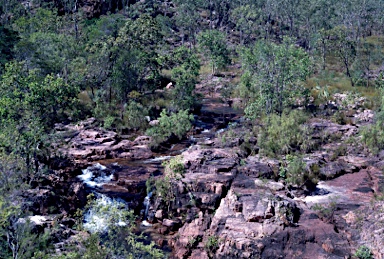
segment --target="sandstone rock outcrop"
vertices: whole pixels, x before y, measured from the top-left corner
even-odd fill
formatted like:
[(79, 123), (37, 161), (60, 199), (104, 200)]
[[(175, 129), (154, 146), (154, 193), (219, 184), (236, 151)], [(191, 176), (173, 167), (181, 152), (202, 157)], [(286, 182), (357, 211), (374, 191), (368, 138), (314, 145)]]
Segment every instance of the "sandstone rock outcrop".
[(61, 146), (59, 152), (66, 155), (76, 163), (84, 165), (84, 162), (89, 162), (115, 158), (146, 159), (153, 157), (153, 154), (149, 147), (150, 137), (144, 136), (140, 136), (132, 141), (127, 139), (121, 139), (115, 132), (109, 131), (99, 128), (95, 125), (95, 119), (91, 118), (76, 125), (56, 125), (56, 129), (64, 138), (66, 144)]

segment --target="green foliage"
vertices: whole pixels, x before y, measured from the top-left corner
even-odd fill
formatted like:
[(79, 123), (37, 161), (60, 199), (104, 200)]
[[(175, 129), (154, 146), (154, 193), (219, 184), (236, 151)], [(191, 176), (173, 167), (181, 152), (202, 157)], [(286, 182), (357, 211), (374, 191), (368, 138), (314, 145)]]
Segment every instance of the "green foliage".
[(347, 146), (344, 144), (340, 144), (337, 148), (333, 153), (331, 157), (330, 158), (331, 161), (335, 161), (339, 156), (343, 156), (347, 154)]
[(369, 247), (368, 247), (364, 245), (363, 245), (359, 247), (356, 251), (354, 255), (355, 256), (360, 259), (372, 259), (374, 258), (372, 253)]
[(280, 177), (284, 178), (286, 182), (290, 185), (300, 186), (306, 186), (312, 188), (314, 184), (318, 183), (317, 174), (316, 170), (308, 170), (306, 164), (303, 160), (301, 156), (290, 155), (286, 155), (285, 160), (282, 164), (280, 168), (279, 173)]
[(374, 37), (369, 37), (361, 40), (357, 47), (356, 54), (356, 59), (352, 67), (354, 70), (354, 79), (356, 82), (356, 84), (361, 84), (361, 85), (365, 84), (366, 88), (370, 86), (371, 77), (373, 72), (371, 71), (380, 66), (380, 63), (384, 56), (383, 49), (384, 45), (382, 42), (380, 37), (376, 37), (372, 36)]
[(206, 243), (204, 244), (204, 248), (210, 258), (214, 258), (215, 253), (219, 247), (220, 243), (220, 239), (216, 236), (209, 236), (207, 239)]
[(130, 129), (135, 129), (135, 130), (139, 129), (143, 129), (147, 128), (148, 122), (145, 118), (148, 114), (148, 112), (146, 108), (142, 105), (141, 104), (134, 101), (131, 101), (127, 107), (125, 109), (123, 115), (123, 127)]
[(172, 183), (172, 179), (168, 176), (164, 176), (163, 178), (156, 180), (155, 184), (156, 194), (158, 198), (160, 198), (168, 212), (170, 212), (173, 204), (175, 202), (176, 196), (176, 195), (173, 189), (174, 187)]
[(176, 0), (172, 2), (174, 2), (176, 6), (177, 16), (176, 14), (175, 21), (176, 25), (180, 28), (183, 33), (182, 39), (183, 41), (187, 38), (195, 42), (196, 33), (198, 29), (198, 22), (200, 18), (199, 12), (196, 11), (199, 5), (198, 1), (188, 0)]
[(180, 47), (174, 51), (174, 55), (173, 62), (178, 65), (171, 70), (172, 78), (175, 82), (176, 85), (172, 91), (172, 97), (174, 101), (174, 106), (179, 109), (190, 109), (195, 103), (195, 97), (194, 92), (195, 86), (198, 81), (199, 72), (200, 68), (200, 63), (198, 58), (196, 54), (184, 47)]
[(103, 121), (104, 121), (103, 126), (105, 129), (109, 129), (110, 130), (114, 128), (115, 128), (116, 125), (115, 120), (116, 122), (116, 118), (112, 116), (108, 116), (106, 117), (105, 117)]
[[(76, 258), (76, 259), (85, 258), (164, 258), (165, 256), (163, 252), (155, 247), (153, 242), (147, 243), (144, 236), (135, 234), (135, 217), (132, 211), (127, 210), (127, 206), (123, 203), (114, 200), (110, 202), (99, 198), (95, 200), (91, 199), (87, 205), (87, 209), (92, 211), (90, 215), (95, 215), (95, 219), (99, 221), (101, 216), (104, 220), (99, 229), (96, 222), (92, 222), (86, 226), (91, 232), (91, 236), (83, 238), (82, 245), (82, 249), (77, 249), (77, 252), (71, 252), (57, 258), (63, 259)], [(68, 250), (74, 250), (69, 247)]]
[[(364, 127), (361, 129), (360, 134), (361, 134), (363, 143), (366, 145), (373, 154), (378, 154), (384, 147), (384, 103), (382, 99), (381, 109), (381, 110), (377, 112), (375, 117), (375, 121), (374, 123)], [(383, 99), (384, 97), (381, 98)]]
[(241, 84), (239, 90), (240, 96), (246, 99), (247, 105), (245, 112), (246, 116), (252, 119), (256, 118), (264, 114), (269, 114), (275, 112), (281, 113), (285, 108), (289, 108), (296, 104), (305, 102), (308, 94), (307, 90), (302, 86), (301, 81), (305, 80), (311, 72), (311, 62), (305, 51), (295, 46), (291, 38), (284, 38), (283, 43), (279, 45), (274, 43), (264, 41), (260, 41), (250, 48), (244, 48), (240, 50), (240, 53), (245, 71), (241, 79)]
[(49, 142), (50, 134), (55, 123), (60, 122), (73, 115), (76, 108), (78, 88), (66, 84), (62, 78), (49, 75), (42, 77), (37, 74), (35, 70), (28, 70), (23, 63), (12, 62), (6, 65), (6, 69), (0, 81), (0, 147), (6, 155), (13, 154), (25, 162), (26, 175), (24, 179), (29, 181), (38, 176), (30, 174), (34, 166), (34, 172), (37, 173), (39, 169), (39, 154), (43, 155), (40, 148)]
[(168, 212), (170, 212), (173, 205), (175, 201), (177, 193), (176, 192), (176, 184), (181, 181), (181, 179), (185, 172), (184, 164), (182, 162), (182, 156), (177, 156), (163, 163), (163, 165), (165, 168), (164, 173), (164, 177), (156, 180), (155, 183), (156, 194), (162, 201)]
[(178, 180), (183, 176), (185, 172), (185, 168), (183, 162), (183, 157), (181, 156), (176, 156), (174, 157), (168, 161), (167, 161), (162, 164), (165, 168), (165, 169), (164, 173), (169, 176), (177, 180)]
[(256, 36), (257, 34), (261, 34), (260, 21), (263, 17), (262, 18), (263, 13), (262, 9), (254, 4), (248, 4), (244, 5), (241, 5), (233, 9), (231, 13), (230, 20), (233, 21), (236, 27), (240, 34), (240, 43), (245, 44), (251, 42), (252, 36)]
[(18, 39), (18, 35), (16, 32), (5, 27), (0, 25), (0, 77), (6, 63), (12, 59), (14, 55), (13, 50), (14, 45), (17, 43)]
[(193, 121), (193, 115), (188, 114), (188, 110), (181, 110), (177, 113), (172, 113), (169, 117), (164, 109), (159, 116), (158, 121), (159, 121), (158, 125), (152, 127), (152, 128), (148, 129), (146, 133), (153, 138), (153, 143), (155, 146), (159, 144), (168, 140), (172, 136), (173, 136), (180, 140), (190, 129), (192, 125), (190, 121)]
[(57, 10), (53, 9), (52, 10), (43, 8), (37, 8), (33, 14), (20, 17), (20, 18), (14, 21), (13, 26), (15, 30), (21, 34), (26, 36), (32, 34), (36, 32), (41, 32), (45, 33), (50, 32), (58, 32), (58, 28), (62, 25), (62, 21), (57, 14)]
[(200, 49), (201, 53), (208, 55), (211, 61), (212, 67), (212, 74), (214, 74), (217, 69), (222, 69), (226, 67), (231, 61), (229, 55), (229, 51), (226, 44), (226, 39), (225, 34), (217, 30), (207, 30), (209, 31), (201, 32), (198, 36), (198, 42)]
[(347, 75), (351, 82), (351, 84), (353, 87), (355, 83), (352, 76), (351, 67), (356, 57), (356, 52), (357, 44), (356, 39), (353, 38), (351, 31), (347, 27), (343, 26), (337, 26), (329, 31), (329, 37), (333, 39), (332, 41), (329, 41), (330, 48), (336, 55), (345, 69)]
[(0, 197), (7, 197), (11, 199), (14, 197), (13, 193), (24, 189), (23, 182), (24, 172), (26, 172), (25, 163), (23, 163), (22, 159), (16, 155), (8, 155), (1, 152), (0, 155)]
[(67, 67), (76, 57), (78, 53), (78, 46), (74, 38), (67, 35), (54, 33), (55, 32), (36, 32), (22, 38), (18, 43), (15, 48), (18, 57), (21, 57), (30, 61), (30, 67), (40, 69), (40, 73), (45, 75), (50, 74), (62, 74), (64, 77), (67, 76)]
[(294, 110), (288, 113), (283, 113), (281, 116), (273, 114), (267, 117), (263, 120), (264, 124), (260, 132), (258, 142), (259, 147), (262, 154), (273, 157), (280, 155), (293, 153), (300, 150), (305, 152), (311, 149), (313, 146), (311, 139), (311, 131), (305, 123), (308, 117), (301, 111), (297, 110)]
[(367, 126), (363, 127), (361, 131), (362, 139), (363, 143), (368, 147), (373, 154), (377, 154), (381, 151), (380, 150), (384, 149), (384, 130), (383, 121), (379, 120), (374, 123), (374, 124)]
[(337, 207), (337, 198), (332, 198), (329, 203), (323, 205), (319, 204), (315, 204), (311, 209), (317, 212), (320, 218), (328, 222), (333, 221), (334, 212), (336, 211)]
[[(127, 20), (124, 26), (120, 29), (114, 45), (116, 51), (121, 52), (121, 47), (132, 51), (134, 50), (137, 57), (136, 66), (139, 70), (139, 79), (146, 79), (148, 83), (155, 83), (155, 80), (159, 78), (161, 65), (159, 62), (159, 57), (158, 48), (162, 39), (161, 29), (157, 21), (148, 15), (143, 15), (135, 20)], [(147, 85), (150, 88), (156, 85)]]
[(43, 126), (52, 126), (55, 122), (60, 121), (66, 116), (66, 112), (73, 108), (77, 100), (78, 88), (67, 84), (66, 84), (63, 79), (52, 75), (48, 75), (42, 78), (38, 76), (35, 70), (27, 70), (23, 63), (8, 63), (5, 72), (0, 83), (1, 102), (0, 111), (1, 120), (16, 120), (24, 117), (31, 116), (36, 120), (40, 120)]
[[(105, 113), (116, 118), (115, 124), (119, 124), (119, 120), (123, 120), (123, 127), (138, 129), (144, 126), (140, 117), (138, 117), (139, 121), (132, 119), (135, 113), (146, 113), (146, 109), (139, 104), (140, 98), (132, 97), (130, 93), (136, 92), (141, 95), (147, 91), (154, 90), (160, 86), (160, 71), (162, 67), (162, 61), (160, 53), (160, 43), (162, 39), (161, 29), (156, 19), (148, 15), (143, 15), (136, 19), (127, 19), (120, 15), (113, 15), (109, 16), (103, 16), (88, 26), (86, 31), (89, 37), (86, 47), (87, 52), (85, 66), (78, 75), (83, 78), (79, 83), (86, 89), (90, 90), (92, 99), (96, 104), (95, 114), (100, 114)], [(108, 112), (114, 106), (118, 106), (121, 110), (120, 115), (117, 111)], [(107, 115), (102, 115), (102, 117), (107, 117)], [(107, 111), (104, 109), (107, 105)]]

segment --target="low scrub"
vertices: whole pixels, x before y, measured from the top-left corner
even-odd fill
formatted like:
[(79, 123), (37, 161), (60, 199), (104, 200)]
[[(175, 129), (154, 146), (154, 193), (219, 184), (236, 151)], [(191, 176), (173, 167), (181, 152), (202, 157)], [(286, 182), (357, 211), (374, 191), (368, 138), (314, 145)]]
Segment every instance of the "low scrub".
[(152, 128), (148, 129), (146, 133), (153, 138), (153, 146), (157, 146), (173, 137), (177, 138), (179, 140), (192, 128), (193, 115), (189, 114), (187, 110), (182, 110), (177, 113), (173, 113), (168, 116), (164, 109), (159, 116), (157, 125), (153, 126)]
[(264, 119), (264, 125), (260, 131), (258, 143), (262, 154), (272, 157), (276, 157), (278, 155), (282, 155), (294, 153), (297, 151), (302, 151), (306, 152), (312, 149), (314, 145), (311, 136), (312, 131), (310, 129), (305, 123), (307, 121), (307, 117), (303, 111), (295, 110), (288, 113), (284, 113), (281, 115), (272, 114)]
[(380, 150), (384, 149), (384, 100), (382, 100), (381, 109), (376, 115), (375, 119), (375, 123), (367, 126), (365, 127), (361, 130), (362, 140), (363, 142), (369, 149), (373, 154), (377, 154), (381, 151)]
[(297, 186), (301, 187), (305, 186), (308, 189), (312, 189), (316, 185), (318, 181), (317, 174), (317, 170), (313, 170), (316, 168), (307, 168), (306, 164), (301, 156), (286, 155), (285, 160), (281, 164), (279, 172), (279, 176), (285, 179), (286, 183), (291, 186)]
[(378, 154), (380, 150), (384, 149), (384, 130), (383, 121), (379, 120), (374, 124), (370, 125), (363, 128), (361, 132), (362, 138), (363, 143), (366, 145), (373, 154)]

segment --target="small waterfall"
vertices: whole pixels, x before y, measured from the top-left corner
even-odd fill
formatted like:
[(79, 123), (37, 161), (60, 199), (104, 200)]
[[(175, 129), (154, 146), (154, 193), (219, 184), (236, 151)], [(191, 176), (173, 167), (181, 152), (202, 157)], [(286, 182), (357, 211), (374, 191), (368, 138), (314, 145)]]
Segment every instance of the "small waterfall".
[(146, 220), (147, 217), (150, 204), (150, 199), (152, 196), (152, 192), (149, 192), (149, 193), (145, 198), (143, 203), (145, 207), (145, 212), (144, 216)]
[(92, 233), (102, 233), (106, 232), (111, 225), (122, 226), (126, 226), (127, 224), (125, 216), (125, 212), (128, 211), (128, 206), (126, 202), (120, 199), (113, 199), (106, 196), (106, 195), (95, 193), (97, 197), (89, 209), (86, 213), (84, 217), (84, 228)]
[[(105, 233), (111, 225), (122, 226), (126, 226), (126, 217), (128, 209), (127, 203), (121, 199), (113, 199), (92, 189), (92, 192), (97, 198), (92, 202), (90, 207), (84, 215), (84, 228), (92, 233)], [(104, 184), (110, 182), (113, 178), (113, 171), (109, 170), (106, 166), (97, 163), (87, 168), (82, 170), (82, 174), (77, 176), (80, 179), (89, 187), (93, 188), (100, 187)]]
[(143, 163), (148, 164), (160, 162), (171, 159), (174, 156), (158, 156), (160, 157), (156, 157), (152, 159), (150, 159), (143, 161)]
[(98, 163), (95, 164), (87, 168), (82, 170), (83, 174), (76, 176), (80, 179), (88, 186), (93, 188), (97, 187), (101, 187), (104, 184), (110, 182), (113, 178), (113, 172), (108, 171), (106, 167)]
[(220, 134), (224, 132), (226, 129), (227, 128), (223, 128), (218, 130), (217, 129), (216, 134)]
[(143, 204), (145, 209), (144, 214), (144, 219), (142, 223), (142, 225), (148, 227), (148, 226), (152, 226), (152, 224), (150, 224), (147, 220), (148, 213), (150, 205), (150, 198), (152, 197), (153, 193), (151, 192), (149, 192), (147, 196), (145, 198)]
[(212, 131), (208, 129), (204, 129), (202, 132), (203, 134), (206, 133), (210, 133)]

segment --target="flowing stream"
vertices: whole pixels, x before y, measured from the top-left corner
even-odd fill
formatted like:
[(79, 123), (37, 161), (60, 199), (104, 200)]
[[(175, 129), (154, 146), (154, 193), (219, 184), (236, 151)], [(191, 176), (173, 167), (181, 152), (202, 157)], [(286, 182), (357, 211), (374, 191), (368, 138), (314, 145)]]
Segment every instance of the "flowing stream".
[[(83, 170), (81, 175), (77, 176), (88, 187), (88, 191), (94, 194), (96, 198), (92, 203), (85, 213), (84, 220), (84, 227), (88, 230), (93, 233), (97, 232), (102, 233), (106, 231), (111, 224), (122, 226), (128, 223), (121, 219), (123, 218), (122, 210), (129, 210), (133, 209), (136, 215), (141, 215), (141, 224), (144, 228), (152, 226), (147, 220), (148, 215), (151, 205), (154, 201), (152, 196), (152, 192), (147, 193), (145, 183), (150, 176), (155, 177), (161, 175), (163, 171), (162, 163), (183, 152), (190, 146), (199, 143), (204, 143), (212, 139), (218, 134), (224, 132), (228, 125), (228, 122), (232, 122), (238, 119), (243, 113), (228, 107), (215, 107), (202, 112), (200, 116), (195, 116), (194, 129), (193, 134), (187, 139), (179, 143), (172, 145), (170, 149), (152, 159), (134, 161), (125, 159), (114, 159), (101, 161)], [(223, 113), (229, 113), (226, 118)]]

